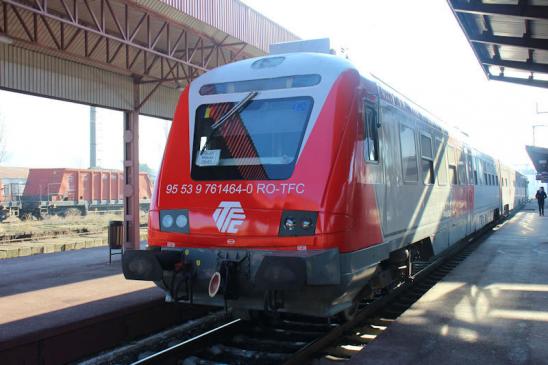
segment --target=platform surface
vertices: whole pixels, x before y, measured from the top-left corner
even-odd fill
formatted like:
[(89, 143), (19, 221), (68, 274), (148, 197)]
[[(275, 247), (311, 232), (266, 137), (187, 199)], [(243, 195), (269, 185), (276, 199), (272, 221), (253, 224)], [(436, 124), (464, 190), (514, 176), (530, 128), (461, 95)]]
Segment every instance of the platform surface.
[(548, 217), (539, 217), (534, 202), (506, 222), (483, 242), (475, 251), (441, 281), (434, 286), (370, 344), (352, 358), (348, 364), (402, 364), (483, 364), (548, 364)]
[(108, 249), (103, 247), (1, 260), (0, 261), (0, 348), (13, 340), (30, 335), (36, 334), (58, 327), (87, 320), (125, 308), (163, 299), (162, 292), (151, 282), (125, 280), (121, 272), (120, 255), (113, 256), (113, 264), (108, 264)]

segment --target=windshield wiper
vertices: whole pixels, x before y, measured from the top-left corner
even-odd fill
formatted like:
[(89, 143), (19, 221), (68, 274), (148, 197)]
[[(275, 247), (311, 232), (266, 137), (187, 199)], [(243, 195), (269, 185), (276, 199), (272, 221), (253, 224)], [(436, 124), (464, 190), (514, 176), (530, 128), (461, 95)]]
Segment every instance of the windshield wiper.
[(258, 91), (252, 91), (250, 93), (234, 106), (216, 122), (211, 126), (211, 131), (207, 137), (205, 142), (203, 146), (200, 151), (200, 155), (205, 151), (208, 144), (211, 138), (217, 130), (231, 118), (235, 114), (243, 110), (248, 104), (248, 102), (255, 98), (258, 94)]

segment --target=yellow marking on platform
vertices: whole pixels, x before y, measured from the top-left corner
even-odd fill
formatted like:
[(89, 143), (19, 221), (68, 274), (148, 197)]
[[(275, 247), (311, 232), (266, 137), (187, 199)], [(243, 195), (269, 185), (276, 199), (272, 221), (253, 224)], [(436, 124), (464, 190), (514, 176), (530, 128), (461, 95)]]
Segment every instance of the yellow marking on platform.
[(548, 284), (526, 284), (522, 283), (518, 284), (506, 283), (497, 283), (489, 285), (484, 288), (486, 290), (495, 290), (516, 291), (520, 291), (541, 292), (548, 292)]
[(504, 310), (496, 309), (498, 310), (493, 310), (489, 313), (489, 317), (494, 318), (502, 319), (519, 320), (526, 320), (538, 322), (542, 321), (543, 322), (548, 322), (548, 311), (537, 311), (515, 310)]

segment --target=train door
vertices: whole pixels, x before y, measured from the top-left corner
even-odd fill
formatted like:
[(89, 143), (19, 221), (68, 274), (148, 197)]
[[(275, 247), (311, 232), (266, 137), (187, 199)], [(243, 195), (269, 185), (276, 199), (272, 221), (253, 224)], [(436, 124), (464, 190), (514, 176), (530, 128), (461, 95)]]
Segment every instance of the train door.
[(503, 185), (503, 177), (504, 173), (503, 171), (503, 167), (499, 160), (495, 160), (495, 166), (497, 181), (498, 195), (499, 203), (498, 201), (499, 212), (502, 213), (504, 212), (504, 206)]
[(410, 243), (414, 242), (416, 238), (414, 234), (419, 227), (423, 217), (424, 211), (421, 199), (424, 185), (419, 176), (418, 158), (420, 151), (418, 142), (418, 135), (415, 125), (415, 120), (404, 113), (398, 110), (398, 123), (397, 123), (399, 139), (399, 159), (401, 168), (394, 172), (399, 183), (394, 186), (390, 186), (390, 190), (387, 195), (390, 202), (386, 201), (391, 207), (390, 211), (391, 224), (396, 233), (404, 233), (404, 243)]
[[(366, 94), (363, 101), (364, 113), (364, 119), (360, 122), (364, 123), (364, 140), (363, 159), (365, 162), (365, 183), (367, 188), (365, 194), (371, 194), (373, 191), (375, 195), (376, 205), (381, 213), (384, 209), (385, 203), (385, 191), (383, 162), (384, 158), (382, 138), (383, 132), (378, 98), (374, 95)], [(381, 224), (381, 232), (383, 228)], [(148, 182), (148, 175), (146, 177)], [(372, 185), (373, 189), (370, 188)]]
[(402, 182), (402, 177), (400, 157), (398, 117), (397, 110), (392, 106), (381, 101), (381, 114), (383, 141), (381, 153), (383, 159), (384, 173), (384, 203), (381, 209), (384, 239), (389, 240), (399, 233), (400, 229), (398, 223), (398, 207), (402, 205), (402, 200), (399, 195), (399, 187)]
[(467, 221), (467, 225), (466, 234), (468, 235), (474, 232), (473, 220), (474, 200), (474, 190), (473, 159), (472, 154), (470, 148), (466, 147), (465, 149), (466, 159), (466, 166), (467, 178), (466, 193), (467, 197), (466, 201), (467, 207), (466, 206)]
[(449, 179), (451, 186), (451, 191), (450, 195), (451, 203), (451, 212), (449, 238), (450, 245), (465, 237), (467, 226), (467, 202), (466, 186), (467, 184), (465, 166), (464, 160), (465, 156), (461, 148), (455, 146), (449, 145), (447, 150), (448, 154)]

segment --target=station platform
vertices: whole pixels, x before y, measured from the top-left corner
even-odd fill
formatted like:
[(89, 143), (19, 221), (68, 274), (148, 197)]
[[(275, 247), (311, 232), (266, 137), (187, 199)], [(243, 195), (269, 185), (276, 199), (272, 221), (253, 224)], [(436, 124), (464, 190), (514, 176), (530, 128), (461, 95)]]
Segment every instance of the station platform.
[(348, 364), (399, 364), (548, 364), (548, 217), (539, 217), (536, 202), (532, 202), (493, 232), (475, 251), (416, 302), (371, 343), (353, 357)]
[[(104, 247), (0, 260), (0, 363), (62, 363), (77, 359), (81, 352), (69, 357), (72, 347), (81, 351), (82, 343), (70, 344), (87, 338), (93, 344), (88, 351), (98, 351), (112, 344), (117, 338), (124, 340), (137, 335), (142, 335), (151, 328), (175, 324), (188, 314), (176, 314), (183, 311), (176, 306), (164, 303), (162, 292), (152, 282), (126, 281), (121, 272), (120, 255), (114, 256), (112, 264), (108, 264), (108, 249)], [(147, 321), (156, 323), (147, 323), (138, 317), (144, 315), (152, 317)]]

